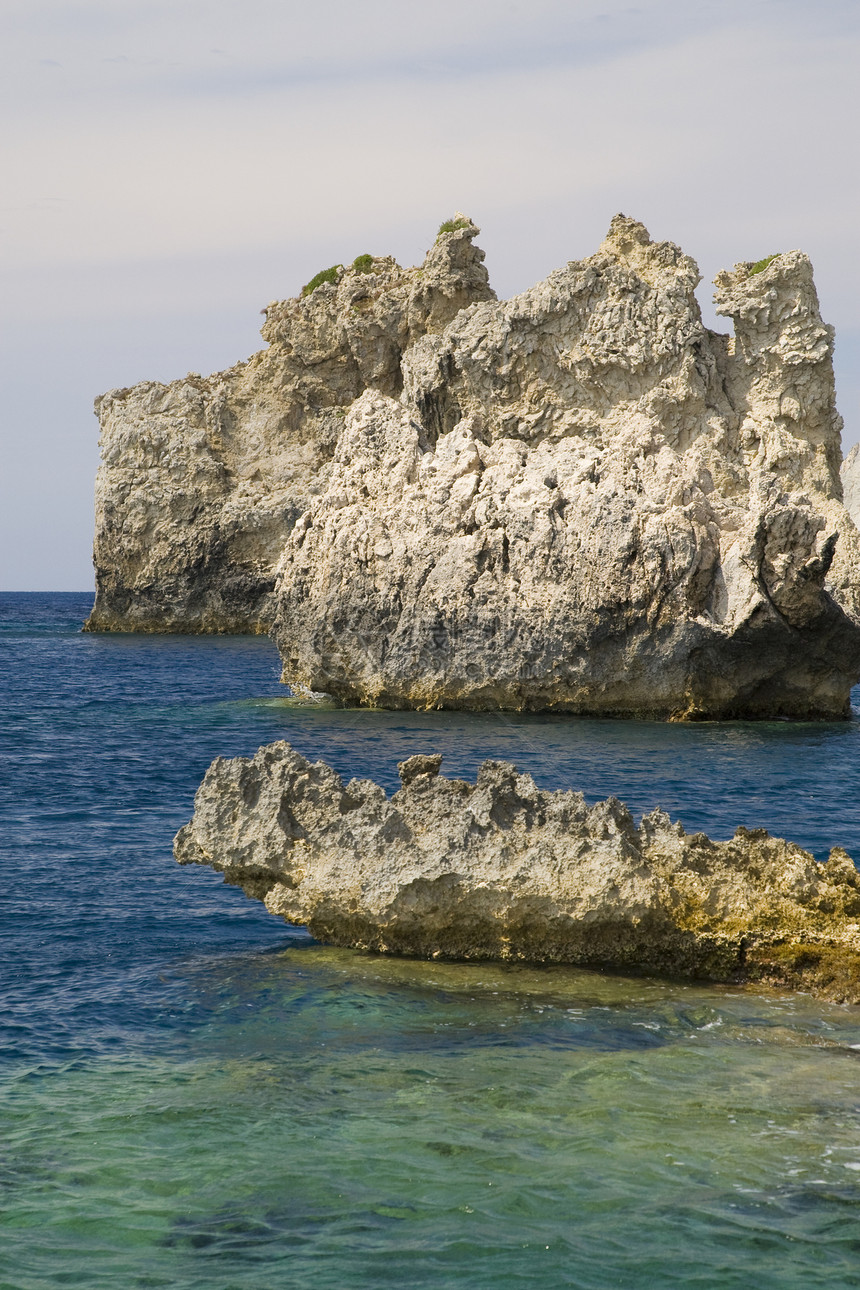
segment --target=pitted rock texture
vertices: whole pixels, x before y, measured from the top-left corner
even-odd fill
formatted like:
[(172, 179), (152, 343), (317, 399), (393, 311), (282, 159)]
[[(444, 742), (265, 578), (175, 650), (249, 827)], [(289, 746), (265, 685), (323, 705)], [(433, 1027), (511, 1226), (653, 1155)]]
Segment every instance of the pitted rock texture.
[(544, 792), (509, 763), (486, 761), (474, 784), (438, 777), (441, 757), (412, 757), (400, 767), (402, 788), (390, 798), (371, 780), (344, 781), (324, 762), (310, 763), (283, 741), (260, 749), (255, 757), (213, 761), (197, 794), (193, 819), (176, 835), (175, 852), (178, 863), (210, 865), (277, 916), (307, 927), (318, 940), (380, 952), (426, 957), (487, 958), (575, 964), (733, 980), (772, 980), (847, 1001), (860, 1001), (860, 877), (846, 852), (834, 848), (826, 865), (791, 843), (742, 828), (727, 843), (688, 833), (658, 809), (645, 816), (637, 829), (627, 808), (613, 798), (589, 808), (577, 791)]
[(734, 320), (734, 338), (705, 329), (694, 294), (699, 275), (694, 262), (671, 243), (653, 243), (642, 225), (618, 216), (597, 255), (562, 269), (514, 300), (475, 304), (403, 353), (404, 388), (399, 400), (379, 388), (364, 392), (348, 413), (324, 487), (289, 535), (278, 571), (276, 635), (290, 686), (378, 706), (540, 709), (657, 718), (839, 717), (847, 713), (850, 686), (860, 677), (860, 635), (855, 590), (860, 538), (840, 499), (840, 431), (831, 364), (832, 332), (821, 322), (809, 260), (798, 251), (776, 256), (760, 273), (747, 263), (717, 277), (717, 306)]
[(95, 558), (97, 594), (89, 630), (221, 632), (265, 631), (273, 615), (274, 567), (292, 526), (319, 492), (348, 407), (369, 385), (396, 398), (402, 389), (401, 353), (427, 332), (443, 328), (465, 305), (493, 298), (481, 252), (472, 244), (478, 228), (464, 219), (461, 227), (439, 237), (420, 268), (403, 270), (390, 258), (375, 258), (369, 273), (346, 267), (335, 284), (324, 283), (307, 296), (268, 305), (262, 334), (269, 347), (233, 368), (206, 378), (194, 374), (168, 385), (149, 382), (103, 395), (96, 404), (101, 426), (102, 463), (97, 476)]

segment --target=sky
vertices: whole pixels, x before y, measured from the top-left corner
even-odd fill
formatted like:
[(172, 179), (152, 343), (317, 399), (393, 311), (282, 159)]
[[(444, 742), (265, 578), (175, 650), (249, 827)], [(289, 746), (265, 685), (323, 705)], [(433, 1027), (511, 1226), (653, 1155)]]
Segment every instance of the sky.
[(803, 248), (813, 261), (824, 318), (836, 327), (837, 394), (848, 446), (860, 439), (860, 272), (858, 138), (860, 6), (852, 0), (648, 0), (635, 5), (603, 0), (361, 0), (0, 0), (0, 231), (0, 326), (0, 590), (87, 590), (93, 583), (91, 552), (98, 429), (92, 398), (109, 388), (218, 370), (259, 349), (260, 310), (268, 301), (293, 295), (318, 269), (365, 252), (394, 255), (404, 265), (420, 263), (441, 221), (461, 209), (479, 224), (492, 285), (502, 298), (524, 289), (562, 263), (593, 254), (618, 210), (643, 221), (655, 238), (675, 241), (700, 264), (699, 297), (707, 324), (729, 330), (712, 312), (710, 283), (719, 269), (785, 249)]

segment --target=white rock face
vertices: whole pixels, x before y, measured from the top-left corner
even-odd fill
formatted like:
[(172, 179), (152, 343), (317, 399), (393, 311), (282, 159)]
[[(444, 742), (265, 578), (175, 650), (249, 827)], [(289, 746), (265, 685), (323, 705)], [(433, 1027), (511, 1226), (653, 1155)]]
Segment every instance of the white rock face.
[(567, 265), (510, 302), (495, 301), (470, 222), (461, 216), (437, 241), (420, 269), (402, 270), (389, 258), (349, 268), (305, 297), (269, 306), (263, 334), (270, 347), (224, 374), (109, 393), (100, 402), (104, 458), (97, 485), (97, 596), (92, 629), (220, 631), (273, 630), (292, 687), (331, 693), (344, 702), (394, 706), (534, 709), (659, 718), (836, 717), (847, 714), (849, 689), (860, 676), (860, 534), (842, 503), (840, 431), (832, 373), (832, 331), (821, 320), (809, 260), (796, 250), (719, 274), (716, 301), (735, 326), (732, 337), (705, 329), (695, 297), (698, 267), (672, 243), (653, 242), (641, 224), (618, 215), (595, 256)]
[[(275, 632), (290, 685), (381, 706), (554, 709), (583, 713), (683, 718), (842, 716), (860, 669), (860, 630), (853, 616), (855, 571), (860, 565), (857, 531), (840, 502), (840, 421), (834, 404), (830, 331), (821, 323), (809, 262), (799, 251), (777, 256), (760, 272), (745, 264), (717, 278), (719, 308), (736, 322), (734, 339), (704, 329), (695, 298), (697, 266), (670, 243), (652, 243), (642, 225), (618, 216), (597, 256), (570, 264), (513, 301), (475, 304), (404, 352), (402, 398), (368, 390), (349, 410), (325, 486), (291, 533), (279, 568)], [(824, 584), (830, 568), (840, 605)]]
[(850, 450), (845, 458), (841, 470), (841, 476), (844, 499), (844, 505), (855, 525), (860, 525), (860, 444), (855, 444)]
[(319, 491), (348, 407), (369, 384), (396, 398), (402, 389), (401, 352), (429, 330), (442, 328), (465, 304), (493, 298), (480, 250), (472, 245), (478, 229), (464, 218), (460, 227), (439, 237), (420, 268), (403, 270), (390, 258), (374, 258), (370, 267), (345, 268), (335, 283), (324, 283), (307, 296), (270, 304), (262, 333), (269, 347), (231, 369), (206, 378), (194, 375), (168, 385), (149, 382), (103, 395), (96, 404), (102, 431), (102, 463), (96, 480), (96, 604), (88, 625), (91, 630), (152, 631), (265, 631), (273, 615), (273, 570), (290, 529)]
[(496, 958), (598, 965), (734, 979), (770, 977), (844, 999), (860, 998), (860, 877), (847, 853), (835, 848), (825, 866), (791, 843), (741, 828), (729, 842), (713, 842), (703, 834), (689, 835), (659, 810), (645, 816), (638, 829), (626, 808), (613, 798), (589, 808), (577, 791), (546, 792), (508, 763), (488, 761), (479, 769), (476, 785), (438, 777), (441, 756), (415, 756), (400, 766), (402, 789), (390, 798), (371, 780), (344, 781), (325, 763), (310, 763), (282, 741), (260, 749), (253, 759), (215, 759), (196, 795), (194, 819), (176, 836), (177, 861), (210, 865), (274, 913), (335, 944), (421, 957)]

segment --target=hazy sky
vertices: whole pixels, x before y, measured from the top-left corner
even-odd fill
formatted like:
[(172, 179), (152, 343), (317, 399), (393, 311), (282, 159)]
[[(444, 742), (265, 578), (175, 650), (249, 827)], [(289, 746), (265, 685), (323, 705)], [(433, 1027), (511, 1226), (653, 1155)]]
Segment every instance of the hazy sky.
[(852, 0), (646, 0), (634, 5), (592, 0), (433, 0), (352, 0), (0, 0), (0, 86), (5, 122), (0, 137), (3, 315), (0, 498), (0, 589), (84, 589), (91, 586), (92, 486), (99, 453), (91, 399), (107, 388), (225, 367), (259, 347), (260, 307), (294, 292), (320, 268), (367, 251), (418, 263), (442, 219), (461, 208), (478, 222), (492, 283), (502, 297), (525, 288), (558, 264), (593, 253), (616, 210), (642, 219), (655, 237), (678, 241), (700, 264), (702, 309), (712, 325), (710, 280), (724, 265), (799, 246), (812, 256), (824, 317), (837, 327), (837, 385), (848, 445), (860, 439), (860, 270), (858, 144), (860, 5)]

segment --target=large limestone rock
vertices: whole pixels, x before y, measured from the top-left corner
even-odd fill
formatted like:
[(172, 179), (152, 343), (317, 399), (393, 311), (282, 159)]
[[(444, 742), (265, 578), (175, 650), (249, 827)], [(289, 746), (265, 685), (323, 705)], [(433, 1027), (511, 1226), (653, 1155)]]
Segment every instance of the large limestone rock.
[(403, 395), (369, 389), (349, 409), (324, 486), (290, 533), (278, 571), (276, 635), (290, 686), (382, 706), (554, 709), (582, 713), (684, 718), (842, 716), (860, 669), (856, 589), (860, 539), (840, 500), (840, 434), (831, 363), (832, 331), (821, 322), (809, 260), (798, 251), (776, 256), (764, 265), (743, 264), (717, 277), (717, 307), (734, 320), (733, 338), (706, 330), (693, 291), (700, 277), (694, 262), (671, 243), (653, 243), (640, 223), (618, 216), (596, 256), (566, 266), (512, 301), (474, 304), (403, 352)]
[(714, 842), (703, 834), (690, 835), (658, 809), (645, 816), (637, 829), (627, 809), (613, 798), (589, 808), (577, 791), (544, 792), (508, 763), (486, 761), (473, 784), (438, 777), (441, 756), (415, 756), (400, 766), (402, 788), (390, 798), (371, 780), (344, 781), (325, 763), (310, 763), (283, 741), (260, 749), (252, 759), (215, 760), (196, 795), (194, 818), (177, 836), (174, 850), (179, 863), (210, 865), (274, 913), (337, 945), (422, 957), (493, 958), (612, 967), (731, 980), (773, 980), (852, 1002), (860, 1000), (860, 877), (846, 852), (834, 848), (826, 865), (791, 843), (740, 828), (729, 842)]
[(167, 385), (150, 382), (107, 393), (95, 402), (101, 425), (102, 462), (96, 482), (96, 603), (87, 627), (92, 630), (223, 632), (265, 631), (273, 614), (273, 570), (289, 531), (319, 491), (343, 423), (345, 410), (368, 385), (395, 399), (402, 390), (401, 356), (415, 340), (446, 325), (464, 305), (493, 298), (480, 250), (472, 244), (478, 229), (462, 216), (451, 231), (440, 235), (420, 268), (403, 270), (389, 257), (345, 268), (334, 283), (323, 283), (306, 296), (269, 305), (262, 334), (269, 347), (230, 369), (206, 378), (194, 375)]

